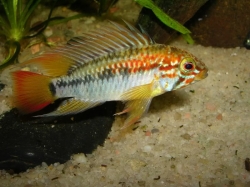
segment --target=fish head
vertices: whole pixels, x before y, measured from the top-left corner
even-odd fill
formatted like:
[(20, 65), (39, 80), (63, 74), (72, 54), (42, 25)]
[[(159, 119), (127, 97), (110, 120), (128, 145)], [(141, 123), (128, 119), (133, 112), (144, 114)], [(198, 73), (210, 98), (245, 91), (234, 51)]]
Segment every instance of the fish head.
[(193, 55), (192, 54), (180, 49), (173, 47), (171, 47), (171, 53), (167, 53), (169, 54), (167, 55), (172, 57), (168, 59), (168, 67), (167, 72), (164, 73), (166, 78), (161, 80), (164, 82), (164, 83), (166, 91), (170, 91), (179, 89), (187, 86), (203, 79), (207, 77), (208, 75), (208, 70), (205, 64)]

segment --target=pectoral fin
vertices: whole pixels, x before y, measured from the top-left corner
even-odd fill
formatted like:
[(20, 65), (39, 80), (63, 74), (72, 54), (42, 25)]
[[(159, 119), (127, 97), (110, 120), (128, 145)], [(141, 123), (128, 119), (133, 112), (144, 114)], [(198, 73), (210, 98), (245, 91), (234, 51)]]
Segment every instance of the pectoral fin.
[(66, 100), (62, 102), (60, 106), (54, 111), (43, 115), (35, 116), (37, 117), (41, 117), (58, 116), (63, 115), (76, 114), (84, 111), (90, 108), (92, 108), (103, 103), (98, 102), (88, 102), (73, 98), (70, 99)]
[(129, 100), (142, 99), (146, 99), (151, 97), (152, 89), (152, 83), (148, 84), (146, 84), (141, 86), (137, 86), (132, 88), (125, 92), (122, 96), (122, 100)]
[(143, 99), (147, 99), (152, 98), (165, 92), (165, 91), (160, 85), (158, 79), (154, 79), (151, 83), (139, 86), (134, 87), (130, 89), (123, 94), (121, 98), (126, 101), (127, 100)]
[(125, 108), (122, 113), (118, 113), (118, 115), (123, 113), (128, 112), (128, 116), (126, 120), (125, 121), (124, 126), (121, 128), (123, 129), (133, 124), (137, 121), (146, 113), (147, 113), (149, 107), (152, 99), (151, 98), (149, 99), (139, 99), (135, 100), (127, 101)]
[(165, 92), (161, 87), (158, 80), (156, 79), (151, 82), (151, 83), (131, 88), (131, 89), (126, 92), (121, 96), (122, 100), (126, 102), (126, 104), (125, 109), (121, 112), (120, 112), (115, 115), (119, 115), (124, 113), (128, 113), (128, 117), (125, 122), (124, 127), (123, 125), (122, 129), (127, 127), (131, 125), (141, 118), (141, 116), (147, 112), (151, 102), (152, 98)]

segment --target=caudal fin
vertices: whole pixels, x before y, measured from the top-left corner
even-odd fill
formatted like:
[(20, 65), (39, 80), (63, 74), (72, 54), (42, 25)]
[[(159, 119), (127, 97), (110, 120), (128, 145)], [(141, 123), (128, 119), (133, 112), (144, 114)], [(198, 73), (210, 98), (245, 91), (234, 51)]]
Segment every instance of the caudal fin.
[(25, 114), (34, 112), (40, 110), (48, 105), (54, 101), (55, 99), (52, 92), (51, 93), (50, 87), (49, 85), (51, 81), (50, 77), (35, 73), (26, 71), (17, 71), (12, 73), (13, 85), (13, 102), (14, 106), (18, 108), (20, 112)]

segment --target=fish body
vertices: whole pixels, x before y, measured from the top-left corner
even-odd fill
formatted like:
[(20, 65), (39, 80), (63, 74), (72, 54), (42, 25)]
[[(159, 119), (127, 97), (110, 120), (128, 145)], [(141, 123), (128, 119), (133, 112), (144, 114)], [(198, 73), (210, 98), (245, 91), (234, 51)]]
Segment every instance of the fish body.
[(141, 32), (127, 23), (127, 27), (114, 23), (110, 26), (105, 26), (98, 30), (87, 33), (80, 37), (76, 37), (72, 39), (64, 46), (58, 47), (41, 55), (31, 59), (24, 63), (23, 66), (29, 67), (32, 71), (24, 71), (20, 70), (13, 73), (13, 100), (16, 107), (23, 113), (31, 113), (41, 109), (60, 98), (66, 98), (55, 111), (40, 116), (57, 116), (78, 113), (101, 104), (107, 101), (121, 101), (125, 102), (125, 109), (117, 114), (128, 113), (128, 117), (125, 122), (124, 127), (127, 127), (137, 121), (148, 109), (152, 98), (163, 93), (181, 88), (207, 77), (207, 69), (204, 64), (191, 54), (178, 48), (156, 43), (143, 31)]

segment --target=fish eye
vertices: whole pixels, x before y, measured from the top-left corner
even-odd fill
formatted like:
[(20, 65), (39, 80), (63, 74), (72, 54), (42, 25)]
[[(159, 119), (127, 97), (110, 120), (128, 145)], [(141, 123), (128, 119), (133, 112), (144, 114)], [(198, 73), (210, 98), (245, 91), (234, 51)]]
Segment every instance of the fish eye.
[(192, 63), (186, 63), (185, 65), (185, 69), (190, 70), (194, 68), (192, 67), (194, 67)]
[(180, 64), (180, 69), (182, 73), (188, 73), (192, 72), (195, 68), (196, 65), (194, 59), (190, 57), (185, 57), (187, 58), (183, 58)]

